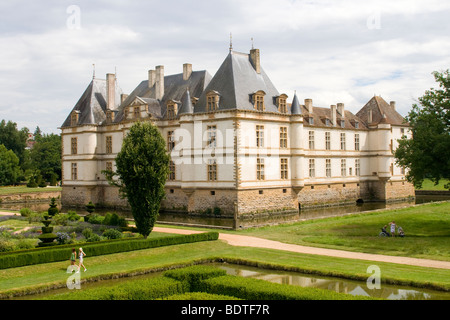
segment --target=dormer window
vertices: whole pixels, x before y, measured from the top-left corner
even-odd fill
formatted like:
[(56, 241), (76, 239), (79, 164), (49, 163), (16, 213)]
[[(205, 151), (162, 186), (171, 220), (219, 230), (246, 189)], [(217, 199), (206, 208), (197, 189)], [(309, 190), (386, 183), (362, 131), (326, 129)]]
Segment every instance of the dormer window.
[(114, 115), (115, 115), (113, 111), (111, 110), (107, 110), (106, 115), (106, 122), (108, 123), (112, 123), (114, 120)]
[(79, 111), (73, 111), (71, 115), (71, 126), (76, 126), (78, 124), (79, 118)]
[(167, 102), (167, 119), (175, 119), (177, 112), (178, 106), (176, 102), (172, 100), (171, 100)]
[(140, 107), (138, 106), (134, 106), (133, 110), (133, 114), (135, 119), (140, 118)]
[(357, 121), (355, 121), (354, 126), (357, 130), (359, 127), (359, 122)]
[(218, 110), (219, 106), (219, 93), (216, 91), (212, 90), (208, 92), (206, 96), (207, 102), (207, 112), (210, 112)]
[(325, 125), (327, 126), (331, 126), (331, 122), (330, 119), (326, 118), (325, 119)]
[(282, 113), (286, 114), (287, 112), (287, 105), (286, 100), (287, 102), (287, 96), (286, 94), (282, 94), (276, 98), (276, 104), (280, 113)]
[(340, 124), (341, 128), (345, 128), (345, 120), (340, 120)]
[(307, 120), (309, 125), (314, 125), (314, 118), (312, 117), (308, 117)]
[(262, 90), (255, 92), (253, 95), (253, 103), (255, 110), (259, 111), (263, 111), (265, 110), (264, 101), (264, 97), (266, 93), (263, 91)]

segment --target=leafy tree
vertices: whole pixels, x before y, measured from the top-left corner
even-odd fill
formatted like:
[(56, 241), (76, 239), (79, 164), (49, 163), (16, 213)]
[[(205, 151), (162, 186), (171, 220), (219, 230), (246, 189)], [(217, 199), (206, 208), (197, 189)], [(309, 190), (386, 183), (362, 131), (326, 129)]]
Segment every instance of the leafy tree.
[(41, 174), (45, 181), (55, 180), (55, 174), (57, 179), (61, 179), (61, 136), (54, 134), (44, 134), (39, 137), (39, 140), (35, 144), (32, 149), (30, 155), (33, 168), (40, 171)]
[(18, 179), (20, 174), (19, 159), (12, 150), (8, 150), (3, 144), (0, 144), (0, 185), (12, 185), (18, 182)]
[(122, 147), (116, 158), (116, 162), (117, 172), (105, 171), (101, 171), (104, 173), (111, 184), (119, 187), (122, 196), (127, 198), (131, 208), (138, 232), (146, 238), (151, 232), (158, 215), (161, 202), (165, 195), (165, 184), (169, 171), (169, 162), (170, 158), (165, 146), (165, 141), (157, 127), (148, 122), (138, 122), (131, 127), (129, 132), (124, 139)]
[[(436, 82), (439, 83), (439, 89), (432, 88), (426, 91), (424, 95), (419, 98), (420, 105), (414, 104), (406, 119), (411, 126), (413, 138), (411, 140), (404, 137), (399, 141), (399, 146), (395, 152), (395, 156), (397, 164), (408, 169), (406, 176), (407, 180), (413, 183), (416, 187), (420, 188), (424, 179), (429, 178), (437, 185), (441, 179), (450, 179), (450, 74), (448, 70), (441, 73), (437, 72), (433, 72)], [(445, 186), (450, 190), (450, 183)]]
[(24, 128), (20, 130), (17, 129), (17, 124), (13, 122), (9, 121), (2, 120), (0, 123), (0, 144), (3, 144), (8, 150), (12, 150), (16, 155), (19, 159), (20, 166), (24, 163), (25, 157), (25, 153), (26, 143), (28, 136), (28, 129)]

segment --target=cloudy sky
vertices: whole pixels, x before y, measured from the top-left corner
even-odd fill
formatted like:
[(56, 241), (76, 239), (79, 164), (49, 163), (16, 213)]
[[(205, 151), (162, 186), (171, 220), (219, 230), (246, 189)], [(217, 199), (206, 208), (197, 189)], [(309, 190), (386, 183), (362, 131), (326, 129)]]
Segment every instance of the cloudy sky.
[(279, 91), (292, 98), (295, 90), (300, 100), (312, 98), (315, 106), (326, 107), (339, 102), (345, 103), (347, 109), (355, 113), (375, 94), (383, 97), (387, 102), (396, 101), (398, 111), (405, 116), (417, 98), (435, 84), (432, 72), (450, 69), (450, 2), (438, 0), (359, 1), (355, 0), (198, 0), (192, 1), (170, 0), (125, 1), (113, 0), (76, 1), (50, 0), (43, 1), (21, 0), (7, 1), (1, 0), (0, 7), (0, 118), (16, 122), (19, 128), (28, 127), (33, 132), (37, 125), (46, 133), (58, 133), (61, 125), (91, 80), (95, 63), (96, 78), (105, 78), (106, 73), (117, 72), (118, 82), (124, 92), (129, 94), (147, 75), (147, 70), (164, 64), (166, 74), (181, 73), (183, 63), (192, 63), (194, 70), (207, 70), (213, 76), (228, 53), (231, 32), (234, 51), (249, 52), (253, 44), (261, 50), (261, 64)]

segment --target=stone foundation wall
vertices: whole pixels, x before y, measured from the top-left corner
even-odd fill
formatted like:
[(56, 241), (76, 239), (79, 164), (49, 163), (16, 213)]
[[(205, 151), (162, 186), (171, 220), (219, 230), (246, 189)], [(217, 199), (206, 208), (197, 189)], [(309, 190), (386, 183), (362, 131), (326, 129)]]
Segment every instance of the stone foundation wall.
[(42, 201), (51, 200), (52, 198), (59, 199), (61, 198), (61, 191), (46, 191), (44, 192), (37, 192), (31, 193), (15, 194), (1, 195), (0, 198), (0, 203), (8, 204), (9, 203), (18, 203), (27, 202)]
[(392, 200), (398, 200), (415, 197), (415, 190), (414, 185), (406, 181), (394, 181), (392, 182), (387, 182), (385, 187), (386, 191), (386, 196), (385, 198), (387, 201)]
[(354, 203), (359, 199), (368, 200), (369, 196), (369, 186), (365, 183), (347, 183), (345, 184), (313, 185), (307, 185), (298, 193), (298, 201), (302, 207), (309, 207), (348, 203), (352, 202)]
[(289, 211), (298, 211), (298, 203), (296, 199), (296, 193), (290, 188), (277, 188), (274, 189), (239, 190), (238, 194), (238, 210), (239, 216), (247, 214), (252, 214)]

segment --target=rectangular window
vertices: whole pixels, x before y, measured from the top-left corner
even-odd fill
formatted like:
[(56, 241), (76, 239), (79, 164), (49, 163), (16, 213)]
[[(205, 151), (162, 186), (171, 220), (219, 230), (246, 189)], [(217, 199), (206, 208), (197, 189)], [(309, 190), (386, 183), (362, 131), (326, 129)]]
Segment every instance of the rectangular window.
[(327, 150), (331, 150), (331, 133), (329, 132), (325, 132), (325, 149)]
[(255, 95), (255, 107), (257, 111), (264, 111), (264, 96), (260, 95)]
[(77, 154), (77, 138), (71, 138), (71, 154)]
[(172, 181), (176, 180), (176, 172), (175, 163), (172, 161), (170, 161), (169, 164), (169, 173), (168, 180)]
[(309, 159), (309, 177), (311, 177), (311, 178), (315, 177), (315, 159)]
[(112, 171), (112, 162), (106, 162), (106, 170), (108, 171)]
[(174, 131), (168, 131), (167, 136), (167, 146), (168, 152), (170, 152), (174, 149), (175, 145)]
[(341, 176), (345, 177), (346, 175), (346, 170), (347, 172), (346, 165), (346, 159), (341, 159)]
[(218, 96), (216, 95), (209, 95), (207, 98), (207, 110), (208, 112), (217, 110), (218, 103), (217, 100), (218, 100)]
[(326, 159), (326, 177), (330, 178), (331, 176), (331, 159)]
[(136, 108), (135, 106), (133, 110), (134, 114), (134, 118), (140, 118), (140, 107), (136, 106)]
[(280, 148), (287, 148), (287, 127), (280, 127)]
[(207, 126), (207, 136), (208, 134), (207, 141), (207, 147), (211, 148), (215, 148), (216, 146), (216, 145), (217, 127), (214, 125), (212, 126)]
[(212, 159), (210, 159), (209, 161), (208, 159), (207, 171), (208, 177), (208, 181), (217, 181), (217, 165), (216, 160)]
[(360, 150), (360, 143), (359, 134), (355, 134), (355, 150), (358, 151)]
[(281, 168), (280, 166), (281, 172), (281, 179), (286, 180), (284, 179), (288, 179), (288, 159), (286, 158), (282, 158), (281, 157), (280, 162)]
[(264, 126), (258, 125), (256, 127), (256, 146), (259, 147), (264, 147)]
[(309, 148), (310, 150), (314, 150), (314, 131), (309, 131)]
[(346, 135), (345, 133), (341, 133), (340, 136), (340, 142), (341, 150), (346, 150)]
[(257, 180), (265, 180), (264, 163), (264, 159), (262, 158), (257, 158)]
[(356, 176), (360, 176), (360, 159), (355, 159), (355, 174)]
[(107, 154), (111, 154), (112, 152), (112, 136), (107, 136), (106, 139), (106, 152)]
[(72, 163), (71, 166), (71, 176), (72, 180), (76, 180), (78, 179), (77, 172), (77, 163)]

